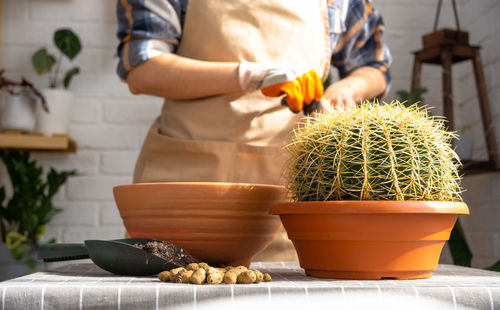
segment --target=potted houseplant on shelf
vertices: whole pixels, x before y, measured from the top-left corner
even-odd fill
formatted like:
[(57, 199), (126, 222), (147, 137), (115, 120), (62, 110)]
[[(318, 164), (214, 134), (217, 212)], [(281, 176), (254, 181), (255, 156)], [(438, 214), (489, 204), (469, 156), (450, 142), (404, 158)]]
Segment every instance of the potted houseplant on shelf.
[(79, 66), (73, 66), (65, 72), (64, 76), (60, 76), (60, 72), (64, 56), (66, 56), (70, 62), (81, 52), (81, 44), (77, 35), (69, 29), (57, 29), (54, 34), (53, 41), (59, 52), (58, 58), (49, 53), (45, 47), (41, 48), (34, 53), (32, 57), (32, 64), (36, 72), (41, 75), (45, 74), (49, 74), (49, 88), (41, 91), (47, 100), (49, 111), (45, 111), (41, 109), (37, 109), (37, 115), (36, 130), (47, 135), (56, 134), (67, 134), (73, 103), (73, 95), (68, 89), (73, 77), (80, 72)]
[[(0, 149), (0, 157), (6, 168), (11, 182), (11, 187), (7, 191), (5, 186), (0, 187), (0, 235), (1, 239), (0, 248), (0, 281), (25, 274), (36, 269), (37, 265), (35, 255), (40, 243), (40, 238), (44, 235), (46, 226), (59, 209), (54, 207), (52, 200), (54, 196), (70, 176), (74, 175), (76, 171), (57, 171), (51, 168), (47, 174), (43, 174), (43, 169), (34, 160), (30, 160), (30, 153), (26, 151), (21, 151), (14, 149)], [(10, 196), (7, 200), (7, 192), (11, 192)]]
[(0, 70), (0, 92), (2, 96), (1, 126), (2, 130), (14, 130), (26, 132), (33, 131), (35, 126), (35, 114), (37, 101), (41, 101), (41, 109), (47, 110), (47, 106), (44, 98), (38, 90), (33, 85), (33, 84), (24, 78), (21, 78), (21, 81), (16, 81), (9, 79), (4, 76), (4, 70)]
[(408, 108), (397, 102), (382, 105), (366, 102), (359, 107), (339, 113), (321, 114), (314, 119), (310, 119), (297, 131), (287, 149), (291, 156), (286, 169), (287, 186), (294, 202), (272, 205), (270, 212), (279, 215), (287, 232), (297, 251), (300, 263), (308, 275), (331, 278), (376, 279), (384, 278), (411, 279), (430, 277), (437, 265), (442, 248), (459, 214), (468, 214), (468, 208), (461, 200), (460, 196), (458, 167), (459, 161), (450, 144), (453, 134), (444, 130), (443, 121), (428, 115), (425, 108), (414, 105)]

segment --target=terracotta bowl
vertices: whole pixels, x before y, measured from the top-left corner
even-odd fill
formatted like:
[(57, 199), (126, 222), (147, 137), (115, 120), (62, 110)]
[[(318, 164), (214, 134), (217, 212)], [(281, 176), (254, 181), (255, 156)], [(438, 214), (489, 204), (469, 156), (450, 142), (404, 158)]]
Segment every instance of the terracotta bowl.
[(253, 256), (263, 249), (272, 241), (280, 226), (279, 216), (269, 215), (270, 204), (285, 201), (286, 195), (284, 187), (272, 185), (229, 183), (139, 183), (114, 187), (114, 197), (125, 226), (132, 238), (151, 238), (167, 241), (184, 246), (186, 250), (199, 260), (210, 264), (249, 265)]
[(286, 230), (296, 249), (301, 267), (305, 269), (307, 275), (326, 278), (361, 279), (409, 279), (428, 278), (437, 267), (441, 251), (459, 215), (469, 213), (466, 204), (458, 202), (417, 201), (328, 201), (324, 202), (302, 202), (277, 204), (271, 207), (271, 214), (279, 214)]

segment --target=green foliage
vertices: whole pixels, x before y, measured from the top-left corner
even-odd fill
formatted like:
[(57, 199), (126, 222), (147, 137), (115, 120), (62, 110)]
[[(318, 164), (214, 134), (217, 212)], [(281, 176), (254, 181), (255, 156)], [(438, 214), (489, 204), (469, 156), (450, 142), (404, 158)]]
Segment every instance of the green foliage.
[(36, 52), (35, 52), (32, 58), (32, 64), (35, 70), (38, 74), (44, 74), (50, 71), (55, 63), (56, 63), (56, 61), (55, 57), (51, 55), (47, 52), (46, 48), (41, 48)]
[(67, 71), (62, 79), (59, 78), (59, 72), (63, 56), (64, 55), (71, 61), (81, 52), (81, 43), (77, 35), (69, 29), (59, 29), (55, 31), (53, 39), (55, 45), (60, 52), (59, 57), (56, 62), (56, 57), (49, 53), (45, 47), (41, 48), (34, 53), (32, 57), (32, 64), (36, 72), (41, 75), (49, 72), (49, 84), (51, 88), (55, 88), (62, 84), (64, 88), (68, 88), (73, 77), (81, 71), (78, 67), (73, 67)]
[(452, 133), (445, 131), (442, 120), (427, 115), (427, 110), (416, 105), (406, 109), (401, 103), (380, 104), (365, 102), (359, 107), (338, 113), (321, 114), (316, 118), (309, 118), (303, 126), (296, 131), (293, 141), (286, 147), (291, 156), (287, 168), (286, 175), (288, 187), (295, 201), (362, 200), (438, 200), (443, 201), (460, 200), (459, 177), (458, 170), (459, 160), (451, 146)]
[(72, 61), (81, 50), (81, 44), (79, 38), (69, 29), (58, 29), (54, 34), (54, 42), (60, 51)]
[(405, 107), (409, 107), (413, 105), (414, 104), (423, 104), (424, 102), (422, 95), (427, 92), (427, 88), (416, 88), (409, 92), (405, 90), (400, 90), (395, 93), (399, 96), (399, 102), (401, 102)]
[(35, 269), (37, 265), (37, 261), (36, 259), (30, 258), (25, 261), (25, 264), (30, 268), (28, 269), (33, 270)]
[(28, 240), (26, 238), (24, 235), (16, 232), (9, 232), (6, 234), (5, 241), (7, 248), (12, 250), (13, 249), (18, 247)]
[(73, 67), (73, 68), (67, 71), (63, 80), (63, 82), (64, 88), (68, 88), (71, 80), (72, 79), (74, 75), (79, 74), (80, 70), (79, 67)]
[[(59, 189), (67, 180), (71, 176), (75, 175), (75, 170), (59, 172), (51, 168), (48, 174), (44, 176), (42, 167), (37, 164), (35, 160), (30, 160), (30, 153), (26, 151), (21, 151), (14, 149), (0, 149), (0, 157), (7, 169), (12, 187), (12, 195), (9, 200), (5, 201), (6, 195), (5, 187), (0, 187), (0, 231), (2, 239), (11, 251), (13, 257), (17, 260), (22, 260), (30, 250), (39, 246), (39, 239), (45, 232), (45, 228), (55, 214), (60, 210), (53, 205), (52, 200)], [(27, 261), (28, 265), (33, 263)]]

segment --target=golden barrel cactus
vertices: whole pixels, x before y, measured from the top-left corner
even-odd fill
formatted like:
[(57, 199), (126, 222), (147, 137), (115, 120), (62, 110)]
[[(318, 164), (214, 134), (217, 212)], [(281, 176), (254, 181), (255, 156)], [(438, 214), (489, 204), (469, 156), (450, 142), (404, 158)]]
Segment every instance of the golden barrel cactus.
[(310, 118), (296, 130), (293, 140), (286, 148), (291, 155), (285, 173), (288, 187), (295, 201), (366, 200), (423, 200), (446, 201), (460, 200), (459, 174), (458, 170), (460, 162), (450, 143), (454, 135), (446, 130), (443, 119), (428, 116), (427, 108), (414, 105), (408, 108), (397, 102), (388, 103), (365, 102), (358, 107), (350, 110), (328, 114), (321, 114), (314, 118)]

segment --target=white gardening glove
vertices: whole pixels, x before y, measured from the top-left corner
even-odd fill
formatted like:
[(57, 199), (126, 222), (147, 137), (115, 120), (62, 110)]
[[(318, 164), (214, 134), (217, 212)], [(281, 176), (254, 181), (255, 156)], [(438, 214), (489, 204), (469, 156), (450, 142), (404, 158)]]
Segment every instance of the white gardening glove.
[(239, 66), (238, 75), (240, 85), (243, 91), (251, 91), (260, 89), (264, 95), (271, 97), (278, 97), (286, 95), (282, 103), (286, 104), (293, 112), (297, 113), (303, 110), (307, 115), (315, 110), (323, 95), (323, 87), (322, 82), (316, 71), (305, 65), (272, 65), (242, 61)]
[(243, 61), (239, 65), (238, 73), (239, 83), (243, 91), (247, 92), (257, 90), (276, 84), (295, 80), (311, 69), (304, 65), (277, 65)]

